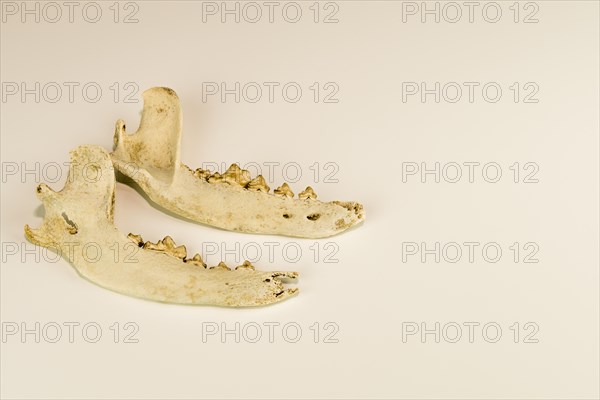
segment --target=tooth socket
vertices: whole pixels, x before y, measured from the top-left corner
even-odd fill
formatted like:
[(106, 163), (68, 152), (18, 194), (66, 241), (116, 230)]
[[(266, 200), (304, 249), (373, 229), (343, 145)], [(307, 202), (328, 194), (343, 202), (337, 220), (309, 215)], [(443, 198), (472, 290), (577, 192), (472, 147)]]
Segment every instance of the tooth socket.
[(287, 183), (284, 183), (283, 185), (274, 190), (274, 194), (288, 197), (293, 198), (294, 194), (291, 189)]
[(268, 193), (270, 189), (262, 175), (259, 175), (248, 183), (246, 186), (247, 189), (251, 191), (260, 191), (266, 193)]
[(305, 190), (299, 193), (298, 197), (301, 199), (311, 199), (315, 200), (317, 199), (317, 195), (312, 188), (313, 187), (308, 186)]

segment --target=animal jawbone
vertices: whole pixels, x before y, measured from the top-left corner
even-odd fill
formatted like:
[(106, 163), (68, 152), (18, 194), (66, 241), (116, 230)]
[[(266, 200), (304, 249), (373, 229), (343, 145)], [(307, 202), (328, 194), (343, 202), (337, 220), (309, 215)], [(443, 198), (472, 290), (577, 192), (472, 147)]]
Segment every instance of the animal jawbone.
[(321, 202), (312, 188), (308, 187), (296, 197), (286, 182), (272, 192), (261, 175), (252, 178), (249, 172), (233, 164), (222, 174), (199, 169), (193, 170), (179, 161), (182, 124), (182, 112), (179, 100), (174, 91), (168, 88), (156, 87), (143, 92), (144, 104), (140, 126), (134, 134), (127, 134), (123, 120), (117, 121), (114, 138), (115, 147), (111, 157), (116, 169), (136, 182), (152, 201), (178, 215), (199, 222), (225, 229), (250, 233), (273, 234), (310, 238), (320, 238), (335, 235), (365, 220), (363, 206), (354, 202)]
[(130, 296), (169, 303), (214, 305), (239, 307), (266, 305), (284, 300), (297, 293), (297, 289), (285, 289), (282, 280), (297, 278), (297, 272), (263, 272), (255, 270), (250, 263), (246, 262), (232, 270), (221, 262), (216, 267), (207, 268), (199, 253), (188, 259), (186, 246), (177, 246), (170, 236), (156, 242), (144, 241), (140, 235), (121, 233), (114, 225), (113, 212), (115, 193), (115, 181), (114, 172), (109, 154), (100, 146), (80, 146), (71, 152), (70, 177), (61, 191), (55, 192), (44, 184), (38, 185), (37, 192), (45, 207), (44, 222), (40, 228), (35, 229), (25, 226), (25, 235), (32, 242), (45, 247), (54, 248), (68, 260), (82, 276), (101, 286)]

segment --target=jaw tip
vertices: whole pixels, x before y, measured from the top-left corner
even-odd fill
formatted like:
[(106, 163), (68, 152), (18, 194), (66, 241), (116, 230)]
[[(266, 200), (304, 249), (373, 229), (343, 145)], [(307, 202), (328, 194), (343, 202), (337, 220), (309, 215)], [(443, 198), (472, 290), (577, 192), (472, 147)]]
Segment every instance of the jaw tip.
[(346, 201), (333, 201), (332, 203), (342, 207), (346, 209), (351, 216), (360, 220), (364, 219), (364, 207), (361, 203), (349, 201), (345, 202)]
[(281, 301), (295, 296), (299, 293), (299, 288), (289, 288), (284, 290), (283, 290), (275, 295), (277, 299), (277, 301)]

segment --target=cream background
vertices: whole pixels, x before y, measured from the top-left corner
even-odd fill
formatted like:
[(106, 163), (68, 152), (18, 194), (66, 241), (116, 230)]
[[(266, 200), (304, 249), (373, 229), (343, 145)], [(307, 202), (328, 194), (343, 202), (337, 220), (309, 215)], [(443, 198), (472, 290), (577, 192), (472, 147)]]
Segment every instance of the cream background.
[[(2, 162), (67, 162), (67, 152), (78, 144), (95, 143), (111, 149), (114, 120), (124, 117), (131, 132), (137, 126), (141, 104), (114, 103), (108, 88), (114, 82), (135, 82), (141, 89), (161, 85), (176, 89), (185, 108), (182, 160), (195, 168), (205, 161), (296, 161), (304, 167), (303, 179), (291, 186), (296, 193), (311, 183), (322, 200), (358, 200), (364, 203), (368, 220), (359, 228), (322, 242), (337, 242), (339, 263), (312, 263), (307, 249), (314, 241), (297, 241), (308, 255), (297, 263), (259, 261), (258, 268), (300, 270), (300, 296), (269, 308), (233, 309), (169, 306), (120, 296), (81, 280), (65, 261), (50, 263), (10, 258), (1, 267), (1, 321), (97, 322), (105, 329), (114, 322), (135, 321), (140, 327), (137, 344), (100, 342), (2, 343), (1, 395), (7, 398), (599, 398), (598, 293), (598, 129), (598, 2), (538, 1), (540, 24), (515, 24), (507, 13), (499, 23), (420, 23), (415, 19), (401, 23), (401, 2), (341, 1), (337, 24), (314, 24), (307, 14), (300, 23), (221, 23), (214, 19), (202, 24), (201, 2), (140, 1), (137, 24), (114, 24), (109, 14), (98, 23), (23, 23), (11, 18), (1, 26), (1, 81), (6, 82), (98, 82), (105, 91), (99, 103), (73, 102), (2, 101), (1, 140)], [(154, 241), (168, 234), (191, 251), (200, 250), (200, 242), (288, 242), (292, 239), (246, 235), (191, 224), (155, 210), (129, 186), (117, 184), (116, 223), (121, 230), (136, 232)], [(339, 83), (339, 104), (269, 102), (202, 102), (202, 82), (297, 81), (306, 89), (313, 81)], [(499, 162), (506, 174), (512, 162), (537, 162), (539, 184), (512, 184), (508, 174), (498, 183), (421, 183), (416, 179), (401, 183), (401, 162)], [(401, 82), (496, 81), (507, 91), (499, 103), (401, 103)], [(499, 263), (421, 263), (416, 259), (401, 263), (401, 242), (497, 241), (506, 252)], [(402, 322), (499, 322), (505, 333), (496, 345), (479, 338), (473, 343), (402, 342)], [(248, 323), (296, 322), (305, 330), (301, 342), (239, 343), (201, 340), (202, 322)], [(41, 223), (34, 177), (23, 183), (13, 178), (2, 184), (2, 241), (24, 243), (23, 225)], [(538, 104), (512, 103), (507, 87), (514, 81), (539, 83)], [(538, 264), (513, 263), (507, 248), (512, 242), (538, 242)], [(538, 344), (513, 343), (508, 326), (517, 321), (539, 324)], [(313, 183), (308, 167), (315, 162), (337, 162), (339, 184)], [(339, 324), (338, 344), (313, 343), (308, 326), (329, 321)]]

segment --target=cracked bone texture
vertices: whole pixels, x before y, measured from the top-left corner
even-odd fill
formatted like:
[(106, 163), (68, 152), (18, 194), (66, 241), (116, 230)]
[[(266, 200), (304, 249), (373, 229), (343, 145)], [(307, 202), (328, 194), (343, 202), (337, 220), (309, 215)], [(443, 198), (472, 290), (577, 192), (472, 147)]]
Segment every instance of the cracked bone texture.
[(262, 176), (252, 178), (249, 173), (235, 164), (222, 174), (209, 172), (201, 169), (193, 170), (179, 161), (182, 121), (182, 111), (178, 97), (171, 88), (156, 87), (146, 90), (143, 94), (144, 104), (140, 126), (134, 134), (127, 134), (123, 120), (117, 121), (114, 138), (115, 148), (111, 155), (115, 168), (133, 180), (153, 202), (180, 216), (202, 223), (233, 231), (311, 238), (322, 238), (337, 234), (363, 221), (365, 217), (363, 206), (357, 202), (319, 201), (312, 187), (307, 187), (296, 199), (288, 184), (284, 183), (272, 192)]
[[(285, 289), (282, 280), (297, 278), (297, 272), (270, 272), (256, 271), (248, 261), (232, 270), (222, 262), (215, 268), (207, 268), (199, 253), (188, 259), (186, 247), (178, 244), (169, 236), (156, 242), (144, 241), (140, 235), (131, 234), (125, 235), (116, 228), (113, 221), (113, 211), (115, 195), (115, 180), (113, 167), (108, 152), (99, 146), (80, 146), (71, 152), (69, 178), (61, 191), (55, 192), (43, 183), (38, 186), (37, 193), (45, 208), (45, 217), (42, 225), (37, 230), (25, 225), (25, 235), (32, 243), (55, 249), (74, 266), (80, 275), (103, 287), (129, 296), (169, 303), (228, 306), (237, 307), (266, 305), (284, 300), (297, 293), (297, 289)], [(87, 244), (99, 249), (99, 258), (90, 251), (88, 256), (81, 250)], [(115, 245), (121, 250), (115, 260)]]

